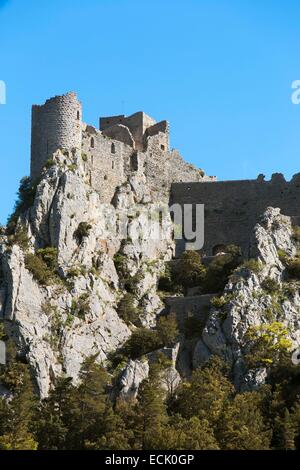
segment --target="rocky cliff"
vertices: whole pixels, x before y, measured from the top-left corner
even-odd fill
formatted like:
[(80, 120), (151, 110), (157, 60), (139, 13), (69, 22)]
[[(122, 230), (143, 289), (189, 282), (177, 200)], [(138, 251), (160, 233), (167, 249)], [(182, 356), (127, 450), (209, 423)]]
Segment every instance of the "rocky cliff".
[[(17, 344), (19, 355), (30, 363), (40, 395), (46, 396), (55, 378), (63, 374), (77, 380), (81, 365), (86, 357), (96, 355), (99, 362), (107, 364), (111, 353), (119, 349), (131, 335), (137, 325), (150, 329), (154, 327), (158, 316), (165, 308), (157, 290), (158, 280), (167, 263), (174, 255), (173, 227), (169, 214), (165, 211), (163, 224), (156, 218), (148, 219), (153, 203), (152, 186), (144, 173), (129, 175), (126, 182), (117, 187), (110, 206), (101, 204), (101, 195), (86, 181), (82, 156), (75, 153), (70, 156), (58, 150), (45, 169), (29, 204), (13, 218), (13, 229), (1, 236), (0, 310), (6, 329)], [(205, 326), (192, 351), (193, 369), (201, 366), (214, 354), (220, 355), (232, 366), (234, 382), (239, 389), (253, 389), (265, 381), (268, 374), (268, 364), (263, 362), (250, 366), (246, 359), (250, 354), (254, 336), (262, 325), (269, 325), (276, 342), (282, 334), (289, 350), (296, 349), (300, 343), (300, 323), (299, 316), (300, 300), (298, 283), (288, 279), (286, 260), (296, 257), (298, 242), (295, 238), (290, 218), (281, 215), (279, 209), (269, 208), (255, 227), (251, 237), (251, 260), (240, 267), (231, 275), (224, 290), (210, 308)], [(180, 375), (176, 369), (179, 359), (181, 372), (189, 369), (183, 351), (187, 342), (181, 330), (180, 342), (172, 348), (165, 348), (128, 362), (120, 371), (119, 384), (120, 393), (126, 396), (135, 396), (140, 382), (149, 374), (149, 368), (157, 353), (167, 356), (168, 366), (162, 376), (162, 384), (168, 393), (180, 383)], [(120, 314), (119, 305), (127, 296), (138, 320), (134, 322)], [(163, 236), (155, 237), (158, 226), (162, 230)], [(124, 238), (124, 214), (126, 214), (126, 235)]]
[[(278, 352), (281, 344), (291, 357), (291, 352), (297, 349), (300, 343), (300, 307), (299, 282), (289, 275), (287, 267), (296, 262), (297, 258), (298, 243), (290, 218), (281, 214), (279, 209), (268, 208), (255, 227), (251, 236), (251, 259), (234, 272), (225, 288), (224, 292), (217, 303), (217, 308), (212, 308), (200, 339), (195, 347), (193, 361), (194, 368), (200, 366), (207, 361), (212, 354), (219, 355), (232, 365), (234, 382), (237, 388), (244, 390), (253, 389), (265, 382), (269, 368), (275, 358), (272, 353)], [(270, 343), (270, 348), (265, 348), (264, 354), (255, 361), (255, 357), (260, 351), (261, 339), (267, 339)]]
[[(149, 230), (155, 230), (156, 225), (145, 230), (145, 214), (152, 201), (144, 174), (128, 177), (128, 181), (116, 189), (111, 208), (100, 204), (100, 195), (85, 182), (80, 154), (70, 158), (58, 151), (54, 156), (53, 165), (45, 170), (37, 187), (33, 205), (19, 216), (13, 235), (6, 238), (2, 237), (1, 256), (3, 277), (1, 283), (1, 314), (7, 327), (17, 342), (19, 351), (31, 364), (40, 393), (45, 397), (55, 376), (65, 373), (76, 380), (82, 361), (89, 356), (98, 353), (98, 360), (105, 363), (108, 354), (121, 346), (130, 335), (134, 326), (124, 322), (117, 314), (117, 305), (124, 295), (124, 288), (121, 284), (120, 275), (116, 270), (116, 261), (122, 264), (121, 270), (135, 286), (135, 304), (139, 308), (140, 324), (150, 327), (155, 324), (157, 314), (162, 310), (163, 305), (156, 292), (157, 279), (165, 261), (170, 259), (173, 253), (172, 226), (170, 219), (164, 225), (164, 237), (160, 239), (149, 236)], [(121, 237), (123, 216), (129, 208), (127, 239)], [(52, 276), (49, 266), (49, 257), (55, 264), (55, 272)]]

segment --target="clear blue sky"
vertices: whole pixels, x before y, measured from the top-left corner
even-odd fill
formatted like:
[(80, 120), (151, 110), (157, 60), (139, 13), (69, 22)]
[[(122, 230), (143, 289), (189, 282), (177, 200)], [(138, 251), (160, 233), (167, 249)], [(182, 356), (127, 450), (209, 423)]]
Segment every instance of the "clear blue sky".
[(4, 223), (8, 214), (12, 210), (19, 179), (29, 173), (31, 104), (43, 103), (48, 97), (71, 90), (77, 91), (84, 106), (84, 120), (96, 126), (99, 115), (123, 113), (129, 114), (142, 109), (158, 120), (166, 118), (171, 122), (172, 146), (180, 150), (186, 159), (221, 179), (255, 178), (259, 173), (283, 172), (287, 178), (300, 170), (300, 106), (293, 105), (290, 98), (292, 81), (300, 78), (299, 42), (300, 38), (300, 2), (296, 0), (162, 0), (5, 0), (0, 0), (0, 80), (5, 80), (7, 87), (7, 105), (0, 105), (0, 147), (1, 169), (0, 221)]

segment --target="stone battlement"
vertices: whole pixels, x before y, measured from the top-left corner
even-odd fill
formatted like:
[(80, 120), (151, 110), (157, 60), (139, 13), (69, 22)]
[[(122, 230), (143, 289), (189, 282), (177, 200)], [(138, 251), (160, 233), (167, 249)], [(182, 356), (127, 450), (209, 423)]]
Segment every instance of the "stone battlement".
[(296, 223), (300, 216), (300, 174), (296, 174), (289, 183), (282, 174), (275, 173), (269, 181), (265, 181), (264, 176), (260, 174), (256, 180), (246, 180), (194, 183), (173, 183), (171, 189), (171, 203), (188, 204), (205, 204), (205, 243), (203, 251), (206, 255), (214, 255), (223, 245), (234, 244), (239, 245), (242, 249), (244, 256), (249, 256), (250, 252), (249, 235), (260, 217), (269, 206), (279, 207), (284, 215), (292, 216)]

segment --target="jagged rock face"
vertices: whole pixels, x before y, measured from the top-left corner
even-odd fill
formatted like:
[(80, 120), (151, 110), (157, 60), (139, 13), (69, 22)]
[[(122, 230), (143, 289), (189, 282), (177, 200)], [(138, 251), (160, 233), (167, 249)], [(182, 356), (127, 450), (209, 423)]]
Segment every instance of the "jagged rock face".
[(197, 367), (205, 363), (212, 354), (218, 354), (231, 364), (233, 368), (235, 385), (240, 389), (245, 390), (255, 388), (266, 381), (267, 369), (247, 370), (243, 357), (245, 355), (247, 346), (245, 336), (249, 328), (276, 321), (280, 322), (287, 327), (294, 350), (300, 345), (300, 319), (299, 315), (300, 299), (298, 288), (281, 302), (280, 308), (274, 308), (272, 296), (263, 289), (263, 281), (270, 278), (277, 281), (280, 285), (284, 279), (284, 267), (279, 258), (278, 250), (282, 250), (291, 256), (296, 255), (297, 247), (292, 235), (292, 227), (290, 218), (281, 215), (279, 209), (268, 208), (254, 229), (251, 245), (252, 256), (256, 257), (262, 264), (262, 269), (258, 272), (244, 268), (240, 268), (225, 288), (224, 294), (229, 300), (222, 309), (212, 309), (202, 335), (195, 348), (193, 358), (193, 366)]
[[(80, 156), (76, 155), (70, 160), (58, 150), (54, 156), (57, 164), (44, 172), (36, 194), (33, 207), (24, 214), (21, 221), (26, 228), (30, 241), (30, 252), (49, 246), (57, 248), (59, 275), (65, 281), (73, 270), (72, 284), (63, 281), (49, 286), (40, 285), (26, 267), (24, 262), (25, 252), (17, 245), (5, 251), (3, 244), (2, 262), (4, 273), (4, 280), (0, 292), (0, 303), (2, 315), (9, 325), (21, 350), (31, 364), (41, 396), (46, 396), (55, 377), (63, 373), (77, 379), (81, 364), (86, 357), (98, 354), (98, 360), (105, 363), (108, 354), (122, 345), (131, 334), (131, 330), (118, 315), (116, 308), (118, 302), (124, 293), (120, 287), (119, 277), (114, 264), (114, 256), (119, 250), (123, 254), (128, 275), (133, 276), (139, 273), (136, 289), (136, 301), (142, 306), (141, 321), (145, 326), (155, 325), (157, 314), (162, 310), (163, 305), (156, 293), (157, 280), (165, 260), (170, 259), (173, 253), (172, 230), (171, 219), (164, 227), (165, 233), (163, 239), (155, 239), (145, 232), (145, 214), (140, 210), (152, 202), (145, 175), (131, 176), (125, 184), (116, 189), (112, 208), (100, 203), (100, 196), (85, 180)], [(125, 209), (132, 208), (136, 203), (140, 207), (130, 215), (127, 239), (122, 240), (120, 224)], [(75, 305), (84, 298), (87, 304), (84, 317), (74, 314)], [(74, 234), (83, 221), (88, 227), (88, 231), (79, 242)]]
[(145, 355), (143, 358), (136, 360), (130, 360), (121, 373), (119, 380), (120, 396), (127, 398), (136, 398), (138, 393), (139, 387), (143, 380), (147, 379), (149, 375), (151, 361), (154, 362), (159, 354), (164, 354), (169, 361), (169, 366), (165, 369), (163, 371), (160, 376), (160, 383), (162, 388), (166, 394), (173, 394), (181, 381), (180, 375), (176, 368), (177, 359), (180, 346), (179, 342), (172, 348), (163, 348)]

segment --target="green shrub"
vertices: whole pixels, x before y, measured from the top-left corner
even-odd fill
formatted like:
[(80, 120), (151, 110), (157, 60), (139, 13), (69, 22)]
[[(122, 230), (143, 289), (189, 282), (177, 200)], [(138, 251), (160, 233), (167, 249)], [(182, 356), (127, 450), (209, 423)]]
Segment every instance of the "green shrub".
[(175, 314), (164, 316), (160, 316), (157, 322), (156, 330), (157, 334), (158, 342), (160, 345), (160, 347), (171, 347), (178, 339), (179, 334), (177, 320)]
[(300, 258), (298, 257), (294, 257), (296, 258), (290, 258), (286, 260), (286, 268), (289, 275), (291, 278), (299, 280), (300, 278)]
[(50, 270), (55, 271), (56, 271), (57, 267), (57, 249), (53, 247), (48, 247), (41, 249), (37, 250), (37, 255), (43, 260)]
[(183, 293), (183, 286), (179, 284), (178, 283), (178, 278), (177, 280), (176, 275), (177, 274), (173, 275), (173, 272), (172, 265), (168, 264), (166, 264), (164, 272), (163, 272), (158, 281), (158, 290), (162, 292), (170, 293), (175, 294), (179, 294)]
[(261, 262), (255, 259), (249, 259), (243, 263), (242, 267), (248, 269), (253, 272), (257, 274), (262, 271), (262, 269), (263, 267)]
[(141, 356), (157, 349), (159, 349), (160, 345), (158, 339), (156, 331), (145, 328), (138, 328), (137, 330), (133, 331), (132, 335), (126, 342), (121, 350), (122, 354), (134, 360)]
[(77, 166), (74, 162), (73, 164), (69, 164), (67, 168), (74, 173), (75, 173), (75, 172), (77, 168)]
[(222, 296), (220, 297), (213, 297), (211, 300), (211, 305), (218, 309), (220, 309), (224, 307), (228, 302), (226, 296)]
[(162, 291), (164, 291), (171, 292), (173, 287), (172, 276), (170, 265), (167, 264), (163, 273), (160, 277), (158, 283), (158, 289)]
[(288, 259), (288, 256), (286, 252), (283, 250), (280, 249), (277, 251), (278, 255), (278, 256), (280, 260), (283, 264), (287, 264), (286, 263)]
[(88, 158), (86, 153), (82, 152), (81, 156), (83, 161), (86, 162), (87, 162)]
[(183, 331), (186, 339), (189, 339), (198, 338), (202, 335), (203, 329), (205, 325), (207, 317), (207, 315), (203, 315), (203, 318), (200, 319), (193, 314), (189, 313), (185, 321), (184, 322)]
[(47, 285), (51, 284), (55, 282), (60, 282), (60, 279), (57, 274), (57, 249), (53, 247), (45, 247), (47, 248), (37, 250), (35, 254), (30, 253), (26, 254), (25, 259), (25, 266), (32, 274), (35, 280), (36, 280), (42, 285)]
[(25, 255), (25, 266), (32, 274), (35, 280), (42, 285), (48, 285), (54, 282), (55, 278), (54, 272), (50, 270), (45, 262), (41, 257), (35, 254), (30, 254)]
[(124, 359), (124, 357), (135, 359), (165, 346), (172, 346), (178, 338), (178, 332), (177, 323), (175, 315), (168, 316), (163, 316), (158, 319), (156, 330), (151, 330), (143, 327), (136, 329), (121, 349), (117, 353), (120, 358)]
[(206, 269), (202, 263), (201, 257), (199, 253), (195, 251), (185, 251), (182, 256), (178, 263), (174, 267), (172, 273), (172, 281), (176, 284), (183, 286), (185, 289), (198, 286), (202, 283), (206, 273)]
[(131, 323), (137, 326), (140, 322), (139, 317), (140, 310), (136, 307), (135, 302), (135, 296), (131, 293), (129, 292), (125, 294), (125, 295), (120, 301), (117, 308), (117, 312), (120, 318), (127, 324)]
[(203, 292), (210, 293), (219, 292), (223, 290), (230, 276), (233, 272), (239, 265), (241, 261), (241, 252), (240, 248), (234, 245), (230, 245), (225, 248), (226, 253), (216, 256), (210, 264), (207, 269), (206, 275), (203, 281)]
[(114, 255), (114, 263), (116, 270), (119, 275), (124, 276), (127, 274), (126, 267), (126, 257), (122, 253), (118, 252)]
[(277, 281), (269, 277), (263, 281), (261, 285), (263, 289), (267, 291), (269, 294), (273, 294), (280, 291), (280, 286)]
[(68, 271), (68, 275), (67, 273), (68, 278), (75, 278), (81, 275), (86, 275), (87, 271), (86, 267), (84, 266), (72, 266)]
[(85, 319), (85, 316), (89, 313), (90, 307), (90, 303), (89, 294), (87, 293), (83, 293), (78, 299), (74, 299), (72, 300), (71, 311), (71, 315), (75, 316), (81, 319)]
[(124, 288), (130, 293), (132, 294), (136, 294), (137, 292), (138, 285), (143, 278), (143, 274), (142, 271), (138, 271), (134, 276), (130, 276), (123, 278), (121, 276), (121, 283)]
[(293, 226), (293, 239), (298, 243), (300, 243), (300, 228), (299, 226), (295, 226), (294, 228)]
[(20, 225), (17, 225), (15, 229), (13, 234), (9, 235), (8, 236), (8, 245), (11, 246), (15, 244), (19, 245), (25, 252), (29, 247), (29, 241), (27, 231), (25, 227)]
[(248, 341), (248, 352), (245, 357), (245, 360), (249, 368), (255, 368), (263, 366), (271, 366), (284, 359), (289, 352), (292, 346), (292, 342), (288, 338), (288, 331), (281, 322), (273, 322), (269, 324), (265, 324), (249, 328), (244, 338)]
[(45, 162), (44, 167), (46, 169), (48, 169), (55, 165), (56, 165), (56, 164), (55, 160), (51, 157)]
[(92, 228), (92, 226), (87, 222), (80, 222), (77, 229), (76, 229), (74, 233), (74, 237), (79, 245), (81, 244), (84, 238), (89, 236), (89, 233)]
[(37, 189), (38, 181), (34, 181), (29, 177), (23, 177), (20, 182), (19, 189), (17, 195), (17, 201), (16, 201), (13, 214), (10, 215), (7, 222), (6, 233), (8, 236), (14, 234), (16, 229), (19, 216), (25, 211), (30, 208), (33, 204)]

